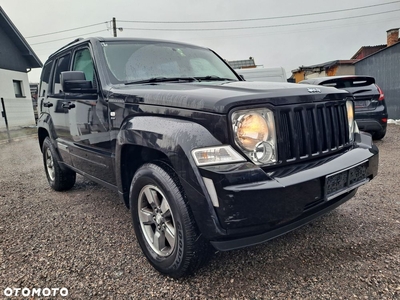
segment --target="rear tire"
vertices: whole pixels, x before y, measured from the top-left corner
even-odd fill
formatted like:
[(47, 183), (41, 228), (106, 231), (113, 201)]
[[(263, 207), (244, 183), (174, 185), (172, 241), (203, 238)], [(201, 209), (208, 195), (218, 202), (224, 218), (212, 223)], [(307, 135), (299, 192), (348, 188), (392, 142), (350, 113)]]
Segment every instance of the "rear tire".
[(386, 134), (386, 128), (384, 129), (380, 130), (382, 131), (374, 132), (372, 135), (373, 140), (380, 140), (384, 138)]
[(76, 180), (76, 174), (74, 171), (67, 169), (61, 169), (59, 162), (60, 161), (59, 156), (49, 137), (46, 137), (43, 143), (42, 149), (44, 166), (47, 179), (51, 188), (57, 191), (63, 191), (71, 189), (74, 185)]
[(130, 206), (135, 233), (140, 246), (151, 265), (161, 273), (175, 278), (179, 278), (194, 273), (209, 258), (211, 245), (203, 239), (195, 223), (190, 209), (185, 200), (184, 194), (178, 180), (177, 176), (167, 164), (161, 163), (157, 164), (147, 163), (137, 170), (132, 180), (130, 191)]

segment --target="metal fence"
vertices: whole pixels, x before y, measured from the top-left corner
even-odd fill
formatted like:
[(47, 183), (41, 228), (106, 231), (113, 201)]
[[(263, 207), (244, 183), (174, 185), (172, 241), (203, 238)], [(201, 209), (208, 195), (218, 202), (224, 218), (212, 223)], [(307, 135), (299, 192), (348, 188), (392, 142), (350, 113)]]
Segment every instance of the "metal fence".
[(0, 107), (1, 114), (0, 119), (0, 143), (5, 142), (27, 137), (35, 135), (37, 131), (36, 127), (36, 123), (34, 111), (31, 98), (15, 98), (13, 99), (1, 98)]
[(399, 81), (400, 65), (400, 43), (398, 43), (364, 59), (355, 64), (355, 73), (358, 75), (369, 75), (375, 77), (377, 83), (384, 93), (386, 102), (388, 109), (388, 114), (390, 119), (400, 119), (400, 85)]

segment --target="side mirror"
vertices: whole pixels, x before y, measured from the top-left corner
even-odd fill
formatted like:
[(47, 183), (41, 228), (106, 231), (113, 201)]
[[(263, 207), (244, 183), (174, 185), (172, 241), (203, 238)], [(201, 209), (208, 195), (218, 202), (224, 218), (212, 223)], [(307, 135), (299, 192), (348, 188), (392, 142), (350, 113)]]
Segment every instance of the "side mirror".
[(243, 75), (239, 74), (239, 77), (243, 80), (245, 81), (245, 79)]
[(61, 72), (60, 79), (61, 85), (64, 92), (71, 93), (96, 93), (97, 91), (93, 86), (91, 81), (86, 80), (85, 74), (81, 71), (67, 71), (65, 72)]

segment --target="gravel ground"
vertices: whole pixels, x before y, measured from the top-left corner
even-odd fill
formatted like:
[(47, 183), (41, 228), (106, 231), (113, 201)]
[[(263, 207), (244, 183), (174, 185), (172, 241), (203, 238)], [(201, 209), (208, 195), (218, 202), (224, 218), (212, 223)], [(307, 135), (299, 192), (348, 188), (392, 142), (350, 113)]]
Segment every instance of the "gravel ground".
[(0, 144), (0, 297), (5, 298), (5, 288), (69, 288), (68, 299), (146, 299), (151, 298), (180, 299), (184, 298), (197, 299), (224, 298), (235, 299), (400, 299), (400, 126), (389, 125), (387, 137), (377, 144), (380, 149), (380, 165), (379, 176), (358, 191), (357, 196), (327, 215), (291, 233), (259, 246), (230, 252), (216, 253), (210, 263), (193, 276), (182, 280), (174, 280), (161, 275), (149, 265), (141, 252), (132, 229), (130, 215), (115, 193), (78, 176), (77, 184), (71, 191), (60, 193), (51, 190), (46, 181), (37, 140), (32, 138), (9, 144)]

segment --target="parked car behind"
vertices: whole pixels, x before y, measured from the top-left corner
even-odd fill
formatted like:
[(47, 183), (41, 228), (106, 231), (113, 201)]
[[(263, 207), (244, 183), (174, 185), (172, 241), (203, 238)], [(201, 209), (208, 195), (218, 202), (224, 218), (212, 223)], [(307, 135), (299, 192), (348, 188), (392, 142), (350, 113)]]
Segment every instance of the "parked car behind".
[(379, 140), (385, 137), (388, 117), (387, 108), (383, 92), (375, 82), (374, 78), (369, 76), (347, 75), (345, 76), (335, 76), (315, 78), (304, 80), (298, 83), (329, 86), (345, 90), (353, 94), (355, 107), (355, 119), (360, 130), (371, 133), (374, 140)]

